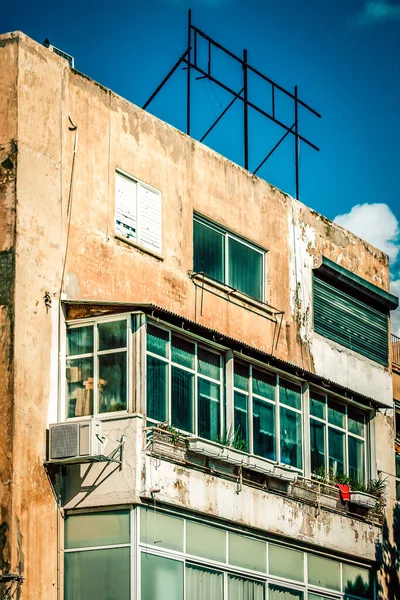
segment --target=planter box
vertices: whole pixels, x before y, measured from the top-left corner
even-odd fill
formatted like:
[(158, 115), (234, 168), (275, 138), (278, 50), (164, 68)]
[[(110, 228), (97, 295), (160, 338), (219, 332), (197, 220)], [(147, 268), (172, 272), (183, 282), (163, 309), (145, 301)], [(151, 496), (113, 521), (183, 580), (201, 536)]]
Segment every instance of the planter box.
[(174, 440), (174, 435), (170, 432), (154, 429), (152, 433), (152, 437), (151, 452), (156, 456), (172, 460), (172, 461), (181, 463), (181, 464), (186, 462), (186, 455), (187, 447), (186, 442), (182, 439)]
[(281, 479), (289, 481), (293, 481), (297, 479), (298, 475), (298, 472), (292, 469), (291, 467), (283, 465), (275, 465), (274, 468), (273, 472), (273, 476)]
[(375, 507), (378, 501), (376, 497), (366, 493), (362, 492), (351, 492), (350, 497), (350, 502), (355, 505), (370, 509)]
[(305, 483), (299, 484), (301, 483), (294, 483), (292, 486), (292, 494), (294, 498), (303, 501), (314, 504), (316, 504), (317, 500), (317, 489), (311, 484)]
[(218, 443), (194, 437), (188, 439), (189, 449), (194, 452), (202, 453), (213, 458), (226, 458), (228, 453), (227, 448)]
[[(242, 465), (248, 467), (249, 465), (249, 454), (236, 449), (231, 447), (226, 447), (227, 453), (226, 460), (231, 463), (238, 465)], [(226, 458), (224, 456), (220, 458)]]
[(261, 457), (253, 455), (249, 455), (248, 467), (249, 469), (268, 474), (272, 473), (275, 465), (267, 460)]

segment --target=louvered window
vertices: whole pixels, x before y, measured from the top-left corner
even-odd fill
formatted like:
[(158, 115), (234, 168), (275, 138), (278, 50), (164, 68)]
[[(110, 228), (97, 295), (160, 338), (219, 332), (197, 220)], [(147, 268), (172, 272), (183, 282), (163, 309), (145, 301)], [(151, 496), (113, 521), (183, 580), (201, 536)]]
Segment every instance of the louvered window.
[(120, 172), (116, 172), (115, 230), (117, 235), (134, 242), (143, 247), (159, 254), (161, 253), (161, 241), (162, 237), (161, 222), (161, 193), (150, 186), (126, 175)]
[(355, 290), (339, 289), (333, 281), (329, 281), (314, 273), (314, 328), (316, 332), (383, 365), (388, 365), (388, 316), (386, 311), (364, 301), (361, 294)]

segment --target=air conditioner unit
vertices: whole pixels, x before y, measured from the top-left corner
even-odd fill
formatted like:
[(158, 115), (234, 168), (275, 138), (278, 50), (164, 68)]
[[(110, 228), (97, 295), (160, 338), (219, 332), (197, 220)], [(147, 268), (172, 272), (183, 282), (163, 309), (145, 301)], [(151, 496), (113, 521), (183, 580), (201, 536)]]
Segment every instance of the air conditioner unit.
[(62, 50), (53, 46), (52, 43), (51, 45), (47, 37), (43, 43), (44, 46), (59, 56), (60, 56), (68, 61), (70, 67), (74, 69), (74, 59), (73, 57)]
[(93, 418), (85, 420), (49, 424), (49, 462), (72, 463), (89, 462), (100, 458), (103, 454), (103, 442), (101, 436), (101, 422)]

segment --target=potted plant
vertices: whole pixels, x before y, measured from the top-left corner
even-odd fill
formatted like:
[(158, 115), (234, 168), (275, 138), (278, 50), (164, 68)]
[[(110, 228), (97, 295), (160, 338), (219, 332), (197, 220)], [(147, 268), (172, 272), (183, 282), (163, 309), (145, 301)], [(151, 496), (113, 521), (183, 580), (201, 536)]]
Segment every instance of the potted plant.
[(152, 427), (151, 446), (151, 450), (154, 455), (171, 459), (176, 462), (184, 463), (186, 462), (187, 440), (181, 435), (179, 431), (172, 426), (168, 422), (164, 422)]

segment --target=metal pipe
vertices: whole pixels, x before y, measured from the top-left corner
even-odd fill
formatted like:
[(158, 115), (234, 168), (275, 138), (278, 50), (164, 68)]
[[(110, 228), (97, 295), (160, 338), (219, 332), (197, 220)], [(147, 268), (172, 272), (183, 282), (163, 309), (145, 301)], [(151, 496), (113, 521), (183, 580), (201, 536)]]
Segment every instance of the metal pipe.
[(265, 158), (256, 169), (252, 174), (256, 174), (258, 171), (265, 163), (273, 153), (284, 140), (288, 135), (294, 127), (294, 123), (291, 128), (284, 135), (273, 148), (268, 154)]
[(247, 58), (247, 51), (248, 50), (244, 49), (243, 54), (243, 72), (244, 92), (244, 96), (243, 100), (244, 106), (244, 166), (247, 171), (249, 167), (248, 152), (248, 92), (248, 81)]
[[(203, 136), (200, 140), (200, 142), (203, 142), (206, 137), (212, 130), (222, 118), (237, 99), (236, 95), (233, 99), (227, 106), (221, 114), (211, 126)], [(239, 93), (239, 95), (242, 93), (244, 88), (243, 87)]]
[(294, 89), (295, 91), (294, 95), (295, 97), (295, 155), (295, 167), (296, 189), (296, 197), (298, 200), (300, 199), (299, 194), (299, 145), (298, 122), (298, 86), (296, 85)]
[(186, 130), (187, 128), (187, 134), (190, 135), (190, 124), (191, 116), (190, 112), (191, 108), (190, 98), (191, 90), (191, 32), (192, 28), (191, 21), (191, 8), (188, 11), (188, 33), (187, 50), (188, 58), (187, 67), (188, 65), (187, 72), (187, 125)]
[(153, 93), (142, 107), (145, 110), (147, 107), (162, 88), (168, 80), (173, 74), (179, 66), (185, 59), (188, 53), (187, 49), (176, 63)]

